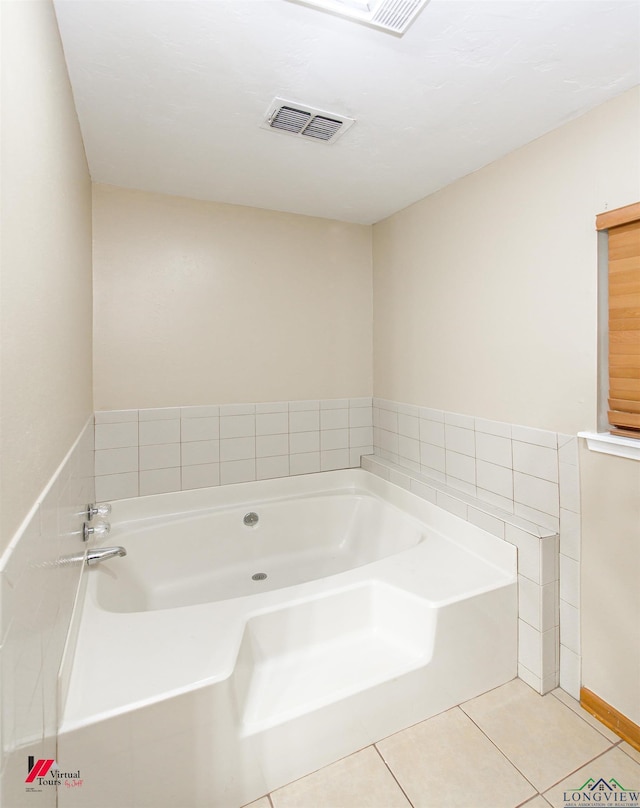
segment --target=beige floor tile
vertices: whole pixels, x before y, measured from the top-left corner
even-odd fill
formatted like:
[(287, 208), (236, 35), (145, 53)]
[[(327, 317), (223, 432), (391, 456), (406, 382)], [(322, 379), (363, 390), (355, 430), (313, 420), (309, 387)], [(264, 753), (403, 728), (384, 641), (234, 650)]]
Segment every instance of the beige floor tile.
[[(594, 804), (583, 799), (571, 801), (571, 795), (592, 779), (596, 783), (601, 777), (607, 784), (613, 777), (625, 791), (636, 791), (640, 798), (640, 764), (636, 763), (633, 759), (616, 747), (597, 758), (570, 775), (557, 785), (545, 792), (544, 797), (556, 808), (562, 808), (566, 805)], [(626, 794), (624, 803), (617, 801), (616, 805), (634, 806), (640, 804), (640, 802), (631, 800), (632, 794)], [(602, 799), (597, 805), (613, 804)], [(569, 799), (568, 803), (564, 798), (566, 792)], [(613, 794), (605, 789), (604, 794)], [(587, 789), (586, 793), (593, 797)]]
[(372, 746), (367, 748), (284, 787), (270, 794), (274, 808), (411, 808), (409, 803), (377, 752)]
[(271, 804), (268, 797), (265, 796), (243, 807), (246, 808), (271, 808)]
[(538, 796), (522, 805), (521, 808), (550, 808), (550, 803), (545, 800), (543, 796), (539, 795)]
[(552, 695), (559, 699), (560, 701), (571, 709), (591, 726), (599, 732), (613, 744), (617, 743), (621, 739), (617, 735), (610, 730), (603, 724), (581, 707), (580, 703), (559, 687), (552, 691)]
[(541, 793), (610, 747), (611, 743), (552, 695), (541, 696), (520, 680), (514, 680), (505, 685), (465, 703), (461, 707), (535, 787)]
[(439, 808), (444, 805), (484, 808), (514, 808), (537, 792), (458, 707), (441, 714), (381, 741), (377, 745), (385, 760), (415, 808)]
[(620, 749), (631, 757), (637, 762), (640, 763), (640, 751), (637, 750), (628, 743), (623, 741), (619, 746)]

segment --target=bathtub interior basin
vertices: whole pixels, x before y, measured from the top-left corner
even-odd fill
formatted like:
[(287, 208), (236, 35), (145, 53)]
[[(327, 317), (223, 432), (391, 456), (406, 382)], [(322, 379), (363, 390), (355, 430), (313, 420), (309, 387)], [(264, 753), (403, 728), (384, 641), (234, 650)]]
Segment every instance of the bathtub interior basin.
[(115, 612), (134, 612), (167, 609), (252, 595), (323, 578), (376, 561), (415, 546), (424, 538), (424, 525), (380, 498), (361, 492), (324, 494), (211, 509), (195, 516), (129, 523), (113, 533), (128, 551), (122, 563), (104, 564), (98, 569), (96, 595), (101, 608)]

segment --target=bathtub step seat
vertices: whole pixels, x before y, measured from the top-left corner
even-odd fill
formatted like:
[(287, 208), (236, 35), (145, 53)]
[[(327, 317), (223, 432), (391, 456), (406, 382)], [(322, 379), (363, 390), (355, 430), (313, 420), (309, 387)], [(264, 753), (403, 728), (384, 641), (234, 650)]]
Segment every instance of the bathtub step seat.
[(336, 593), (251, 618), (247, 623), (233, 676), (234, 690), (242, 721), (242, 732), (248, 735), (265, 729), (405, 674), (428, 663), (433, 652), (437, 611), (424, 600), (393, 586), (377, 581), (369, 581)]

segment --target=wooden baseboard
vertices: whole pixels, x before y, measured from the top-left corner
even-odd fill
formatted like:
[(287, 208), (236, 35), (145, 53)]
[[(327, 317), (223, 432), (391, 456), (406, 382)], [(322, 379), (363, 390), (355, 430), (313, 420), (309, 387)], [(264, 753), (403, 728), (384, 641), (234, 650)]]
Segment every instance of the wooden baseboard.
[(591, 691), (583, 687), (580, 691), (580, 703), (583, 708), (616, 734), (640, 752), (640, 727)]

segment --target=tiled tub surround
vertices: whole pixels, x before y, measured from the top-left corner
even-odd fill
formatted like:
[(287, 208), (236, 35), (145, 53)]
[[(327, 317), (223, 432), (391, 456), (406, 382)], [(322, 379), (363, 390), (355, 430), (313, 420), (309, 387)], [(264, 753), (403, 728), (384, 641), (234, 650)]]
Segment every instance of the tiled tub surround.
[(373, 453), (372, 398), (313, 400), (96, 412), (95, 418), (95, 450), (96, 497), (100, 500), (117, 499), (338, 469), (359, 467), (361, 455)]
[(539, 692), (549, 692), (560, 681), (562, 688), (579, 699), (580, 675), (580, 642), (579, 619), (580, 591), (580, 501), (576, 437), (375, 398), (373, 402), (374, 446), (375, 458), (363, 458), (363, 466), (420, 495), (519, 547), (519, 675)]
[(56, 758), (56, 737), (60, 704), (59, 674), (83, 567), (81, 563), (65, 563), (64, 558), (84, 550), (81, 531), (84, 518), (84, 507), (95, 499), (93, 474), (94, 430), (90, 420), (36, 502), (0, 560), (0, 655), (2, 766), (0, 781), (0, 804), (13, 808), (36, 805), (54, 808), (56, 804), (56, 788), (43, 789), (38, 793), (26, 793), (25, 786), (27, 755), (37, 758)]

